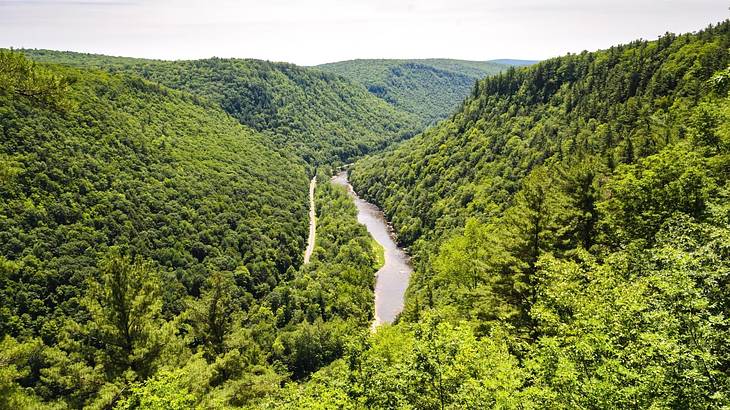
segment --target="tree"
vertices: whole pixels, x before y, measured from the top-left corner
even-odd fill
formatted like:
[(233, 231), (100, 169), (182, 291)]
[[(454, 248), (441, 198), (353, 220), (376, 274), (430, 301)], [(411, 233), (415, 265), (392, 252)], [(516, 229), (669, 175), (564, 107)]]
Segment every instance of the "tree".
[(508, 281), (513, 292), (513, 302), (522, 312), (518, 319), (522, 325), (530, 329), (530, 335), (533, 340), (537, 337), (535, 323), (529, 318), (529, 312), (535, 301), (538, 289), (535, 278), (536, 264), (542, 254), (560, 250), (569, 239), (567, 233), (574, 231), (575, 211), (569, 199), (562, 191), (562, 182), (549, 173), (547, 167), (541, 166), (534, 169), (523, 181), (521, 189), (515, 197), (515, 204), (506, 211), (504, 219), (504, 245), (514, 260), (507, 269)]
[(719, 121), (715, 112), (715, 108), (708, 104), (702, 104), (696, 109), (691, 122), (691, 135), (693, 143), (698, 146), (704, 146), (710, 148), (716, 153), (721, 153), (721, 140), (716, 130)]
[(43, 403), (34, 395), (31, 389), (26, 389), (20, 385), (19, 380), (30, 378), (32, 371), (32, 358), (41, 354), (45, 347), (39, 339), (32, 339), (22, 344), (9, 336), (5, 336), (0, 342), (0, 409), (24, 409), (28, 408), (41, 409), (61, 408)]
[(192, 325), (194, 337), (202, 346), (206, 359), (213, 360), (224, 351), (224, 344), (226, 336), (230, 334), (233, 326), (233, 321), (237, 319), (239, 314), (242, 310), (243, 292), (236, 284), (232, 273), (216, 271), (206, 280), (206, 288), (200, 298), (191, 300), (187, 313)]
[(571, 243), (563, 245), (569, 245), (570, 248), (580, 245), (586, 250), (590, 249), (594, 242), (596, 231), (596, 225), (598, 221), (598, 214), (596, 206), (600, 196), (597, 181), (597, 177), (602, 171), (601, 166), (599, 161), (589, 159), (584, 161), (580, 164), (569, 168), (566, 178), (566, 193), (570, 199), (572, 207), (575, 209), (575, 223), (564, 239)]
[(63, 96), (69, 81), (63, 77), (59, 76), (27, 59), (23, 54), (0, 49), (0, 95), (7, 93), (14, 97), (27, 98), (38, 104), (53, 106), (59, 106), (63, 100)]
[(175, 372), (167, 371), (162, 371), (156, 374), (154, 377), (132, 387), (130, 396), (119, 402), (114, 409), (121, 410), (143, 409), (148, 410), (182, 410), (194, 408), (196, 402), (196, 398), (193, 394), (189, 392), (185, 375), (181, 369)]
[(105, 368), (113, 374), (118, 374), (130, 369), (142, 378), (149, 376), (155, 367), (157, 358), (161, 356), (164, 345), (164, 321), (161, 315), (162, 301), (158, 274), (151, 263), (140, 259), (133, 260), (127, 256), (122, 256), (117, 249), (111, 249), (100, 264), (99, 277), (89, 282), (89, 289), (83, 303), (90, 315), (90, 320), (86, 326), (89, 338), (96, 344), (103, 353)]

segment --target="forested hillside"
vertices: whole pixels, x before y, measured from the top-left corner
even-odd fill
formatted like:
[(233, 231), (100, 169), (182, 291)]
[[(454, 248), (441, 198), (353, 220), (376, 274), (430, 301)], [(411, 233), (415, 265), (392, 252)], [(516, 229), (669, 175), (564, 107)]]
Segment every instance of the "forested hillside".
[(299, 270), (306, 232), (307, 178), (302, 160), (276, 152), (266, 137), (238, 123), (220, 109), (193, 96), (131, 76), (32, 63), (20, 54), (1, 50), (0, 55), (0, 281), (0, 408), (151, 408), (155, 395), (171, 394), (165, 408), (187, 408), (197, 401), (207, 407), (241, 405), (276, 388), (286, 379), (302, 377), (341, 355), (346, 336), (367, 330), (372, 314), (372, 284), (376, 257), (369, 236), (354, 218), (354, 206), (343, 192), (327, 187), (318, 193), (321, 236), (312, 263)]
[(89, 71), (32, 65), (18, 54), (2, 52), (3, 81), (13, 81), (16, 85), (2, 88), (2, 154), (4, 169), (0, 250), (13, 274), (2, 288), (10, 316), (1, 322), (5, 333), (52, 332), (57, 325), (48, 315), (64, 315), (73, 309), (82, 284), (108, 248), (114, 246), (155, 261), (178, 286), (169, 286), (167, 298), (172, 304), (181, 293), (198, 294), (201, 285), (214, 270), (247, 266), (253, 285), (263, 292), (290, 266), (300, 264), (306, 229), (306, 177), (303, 164), (275, 152), (264, 137), (236, 123), (220, 110), (197, 103), (192, 98), (137, 78)]
[[(722, 408), (730, 405), (728, 300), (730, 296), (730, 101), (730, 23), (725, 22), (694, 34), (666, 35), (655, 41), (638, 41), (606, 50), (556, 58), (480, 81), (457, 115), (386, 153), (357, 162), (350, 179), (358, 192), (381, 206), (415, 256), (416, 272), (412, 278), (406, 307), (396, 331), (385, 331), (349, 357), (335, 379), (325, 379), (328, 395), (343, 394), (349, 403), (382, 408), (410, 405), (416, 408)], [(311, 385), (304, 398), (324, 393)]]
[(340, 76), (289, 64), (255, 60), (213, 58), (204, 60), (184, 61), (149, 60), (44, 50), (23, 50), (30, 58), (37, 61), (84, 67), (101, 68), (109, 71), (135, 74), (168, 87), (189, 92), (220, 104), (224, 110), (243, 124), (264, 133), (279, 147), (288, 152), (294, 152), (313, 165), (337, 162), (346, 163), (358, 156), (411, 136), (420, 129), (420, 123), (415, 116), (395, 108), (373, 96), (357, 85)]
[(479, 82), (458, 113), (448, 120), (387, 153), (360, 162), (353, 172), (353, 186), (380, 205), (398, 228), (400, 239), (409, 246), (418, 238), (439, 235), (452, 228), (463, 227), (468, 216), (479, 216), (483, 221), (499, 213), (512, 202), (523, 178), (537, 165), (557, 163), (570, 167), (588, 160), (596, 162), (592, 168), (600, 174), (608, 174), (622, 164), (632, 164), (639, 159), (659, 152), (666, 146), (688, 139), (691, 112), (711, 91), (710, 80), (715, 73), (726, 67), (726, 24), (696, 34), (668, 35), (655, 42), (640, 41), (598, 52), (567, 56), (546, 61), (525, 69), (513, 69)]
[(468, 96), (476, 81), (506, 69), (509, 65), (490, 62), (438, 59), (398, 60), (370, 60), (364, 59), (338, 62), (320, 65), (316, 68), (329, 72), (336, 73), (363, 85), (371, 93), (398, 108), (415, 115), (426, 125), (442, 119), (453, 113), (460, 102)]

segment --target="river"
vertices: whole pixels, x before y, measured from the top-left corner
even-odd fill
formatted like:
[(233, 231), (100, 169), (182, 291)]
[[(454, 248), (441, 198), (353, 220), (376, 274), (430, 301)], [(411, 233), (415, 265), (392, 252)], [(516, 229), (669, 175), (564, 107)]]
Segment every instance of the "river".
[(358, 211), (358, 221), (365, 226), (371, 235), (384, 249), (384, 264), (377, 274), (375, 290), (375, 316), (374, 327), (382, 323), (392, 323), (398, 314), (403, 310), (405, 293), (412, 270), (409, 257), (405, 251), (396, 245), (394, 234), (383, 213), (378, 207), (360, 198), (354, 191), (348, 180), (347, 171), (342, 171), (332, 178), (333, 183), (346, 187), (354, 201)]

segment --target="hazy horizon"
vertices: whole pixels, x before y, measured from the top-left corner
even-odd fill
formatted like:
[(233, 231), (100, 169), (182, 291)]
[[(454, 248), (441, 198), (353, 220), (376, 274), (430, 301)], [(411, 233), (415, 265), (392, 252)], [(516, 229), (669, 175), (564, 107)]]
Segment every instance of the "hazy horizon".
[(500, 59), (540, 60), (573, 52), (600, 49), (642, 38), (651, 40), (666, 32), (693, 32), (729, 17), (726, 0), (619, 0), (606, 4), (596, 0), (528, 0), (498, 1), (454, 0), (447, 3), (439, 1), (319, 0), (301, 4), (293, 0), (274, 0), (267, 2), (221, 0), (213, 2), (193, 0), (0, 0), (0, 47), (51, 49), (131, 57), (175, 60), (220, 57), (252, 58), (309, 65), (356, 59), (383, 59), (442, 58), (481, 61)]

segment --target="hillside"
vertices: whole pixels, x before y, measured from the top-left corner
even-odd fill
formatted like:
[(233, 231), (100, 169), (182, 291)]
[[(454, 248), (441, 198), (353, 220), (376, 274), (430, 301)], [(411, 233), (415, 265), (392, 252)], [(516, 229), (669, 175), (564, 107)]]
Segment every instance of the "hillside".
[(699, 34), (669, 35), (656, 42), (641, 41), (603, 51), (574, 55), (548, 60), (528, 68), (514, 69), (481, 81), (454, 117), (383, 154), (361, 161), (353, 172), (353, 181), (357, 188), (381, 205), (397, 227), (402, 241), (410, 246), (417, 238), (431, 236), (464, 224), (469, 215), (489, 216), (504, 210), (520, 187), (521, 181), (536, 165), (553, 162), (569, 164), (592, 157), (611, 172), (618, 166), (658, 152), (664, 147), (686, 138), (689, 112), (708, 92), (707, 80), (724, 65), (725, 54), (723, 50), (725, 24)]
[(307, 177), (303, 160), (277, 152), (264, 135), (242, 125), (212, 104), (131, 75), (34, 63), (18, 53), (0, 50), (0, 279), (0, 408), (150, 408), (165, 393), (164, 408), (228, 408), (241, 406), (277, 391), (284, 381), (303, 378), (341, 356), (350, 337), (366, 334), (372, 315), (373, 283), (378, 259), (366, 229), (357, 223), (354, 205), (344, 191), (329, 184), (321, 174), (316, 200), (318, 235), (311, 264), (301, 266), (307, 223)]
[(416, 118), (385, 103), (343, 77), (289, 64), (254, 60), (212, 58), (207, 60), (179, 61), (148, 60), (45, 50), (23, 50), (34, 61), (103, 69), (113, 72), (131, 73), (171, 88), (186, 91), (217, 103), (228, 113), (242, 123), (256, 130), (266, 133), (276, 146), (300, 156), (312, 165), (336, 162), (345, 163), (372, 150), (380, 149), (393, 142), (412, 136), (421, 126)]
[[(730, 256), (730, 97), (730, 21), (696, 33), (664, 36), (655, 41), (638, 41), (608, 49), (557, 58), (481, 80), (458, 114), (389, 151), (357, 162), (350, 177), (358, 193), (381, 206), (398, 231), (400, 242), (411, 247), (416, 267), (400, 325), (349, 357), (337, 376), (321, 382), (340, 392), (369, 392), (368, 386), (394, 386), (358, 397), (370, 407), (465, 408), (472, 406), (518, 408), (721, 408), (730, 404), (730, 371), (728, 319)], [(344, 386), (332, 381), (349, 377), (356, 380)], [(402, 373), (415, 382), (400, 383)], [(378, 358), (396, 348), (401, 353)]]
[(426, 125), (442, 119), (453, 113), (461, 102), (468, 96), (477, 80), (497, 73), (509, 67), (510, 65), (488, 62), (442, 59), (419, 59), (415, 60), (353, 60), (319, 65), (319, 69), (341, 75), (362, 85), (371, 93), (398, 108), (415, 115)]
[[(56, 326), (47, 315), (63, 314), (63, 305), (74, 304), (75, 290), (95, 268), (98, 259), (112, 246), (155, 261), (176, 284), (166, 289), (171, 304), (180, 293), (198, 294), (201, 284), (213, 271), (245, 266), (252, 276), (250, 292), (261, 291), (292, 266), (300, 265), (306, 230), (306, 177), (303, 164), (291, 157), (278, 154), (263, 136), (235, 122), (220, 110), (199, 104), (189, 97), (137, 78), (49, 66), (34, 66), (14, 54), (2, 51), (3, 74), (17, 75), (18, 69), (6, 70), (12, 64), (26, 64), (30, 73), (40, 73), (30, 83), (21, 81), (15, 91), (3, 89), (0, 125), (4, 136), (1, 147), (4, 178), (0, 203), (2, 218), (0, 254), (3, 261), (14, 267), (12, 279), (2, 285), (7, 316), (2, 320), (4, 333), (18, 334), (22, 329), (40, 332), (43, 326)], [(25, 90), (44, 90), (43, 81), (58, 89), (46, 101)], [(27, 298), (45, 300), (45, 304), (27, 306)]]

